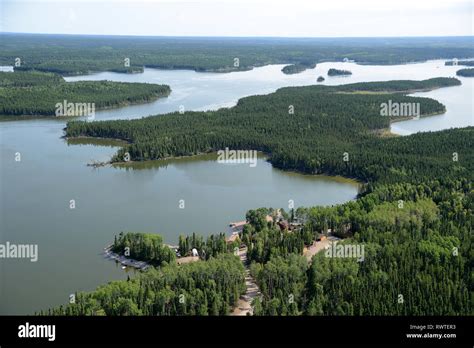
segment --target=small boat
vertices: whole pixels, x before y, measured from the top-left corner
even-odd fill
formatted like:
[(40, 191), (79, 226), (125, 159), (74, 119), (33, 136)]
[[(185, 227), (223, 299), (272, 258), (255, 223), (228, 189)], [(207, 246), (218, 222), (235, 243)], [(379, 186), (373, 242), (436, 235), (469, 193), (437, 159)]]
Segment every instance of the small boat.
[(121, 267), (122, 269), (126, 269), (126, 266), (122, 265)]

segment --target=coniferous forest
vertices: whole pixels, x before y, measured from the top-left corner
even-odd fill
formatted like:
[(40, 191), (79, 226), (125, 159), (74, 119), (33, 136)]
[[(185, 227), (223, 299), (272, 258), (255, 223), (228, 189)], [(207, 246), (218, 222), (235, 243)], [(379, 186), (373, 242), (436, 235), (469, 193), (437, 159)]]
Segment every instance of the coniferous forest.
[(131, 258), (138, 260), (145, 260), (153, 264), (158, 266), (165, 262), (169, 263), (175, 260), (175, 255), (170, 248), (164, 246), (161, 236), (154, 234), (132, 233), (125, 234), (121, 233), (116, 237), (112, 246), (112, 251), (122, 255), (125, 254)]
[[(280, 168), (315, 174), (322, 173), (352, 177), (362, 181), (361, 191), (357, 200), (331, 207), (310, 207), (279, 213), (299, 227), (289, 230), (266, 218), (277, 214), (274, 208), (261, 208), (247, 212), (246, 225), (234, 244), (226, 244), (225, 235), (212, 235), (205, 240), (195, 234), (178, 239), (180, 256), (187, 256), (194, 247), (200, 251), (201, 261), (176, 267), (170, 258), (160, 269), (145, 272), (131, 281), (114, 282), (91, 293), (80, 294), (78, 303), (49, 311), (55, 314), (116, 314), (109, 299), (116, 295), (126, 309), (118, 310), (120, 314), (228, 314), (238, 296), (244, 292), (243, 269), (234, 253), (237, 246), (246, 248), (250, 271), (261, 291), (261, 296), (253, 300), (254, 315), (472, 315), (474, 311), (473, 245), (474, 193), (472, 187), (474, 131), (473, 127), (415, 134), (404, 137), (384, 136), (382, 130), (389, 127), (390, 117), (380, 117), (380, 104), (388, 100), (420, 103), (422, 116), (444, 112), (444, 106), (433, 99), (406, 96), (407, 92), (460, 85), (454, 78), (439, 78), (422, 81), (397, 81), (364, 83), (333, 87), (319, 86), (283, 88), (269, 95), (242, 98), (234, 108), (208, 112), (177, 113), (131, 121), (73, 122), (68, 124), (67, 135), (119, 138), (131, 142), (114, 157), (117, 162), (127, 152), (137, 161), (210, 152), (225, 147), (256, 149), (267, 153), (272, 164)], [(308, 260), (304, 250), (329, 233), (342, 239), (339, 245), (356, 244), (365, 246), (364, 262), (353, 258), (326, 257), (323, 250)], [(186, 275), (195, 288), (185, 288), (203, 301), (200, 308), (176, 306), (176, 285), (171, 285), (169, 298), (156, 292), (160, 289), (146, 285), (158, 276), (166, 278)], [(147, 235), (121, 234), (118, 244), (133, 245), (144, 255), (156, 255), (164, 247), (151, 244)], [(223, 287), (220, 276), (206, 287), (207, 267), (230, 267), (232, 281)], [(155, 256), (147, 256), (141, 259), (153, 261)], [(295, 113), (288, 112), (291, 104)], [(196, 276), (204, 281), (194, 282)]]
[(327, 73), (329, 77), (330, 76), (339, 76), (350, 75), (353, 73), (347, 70), (343, 70), (331, 68), (332, 69), (329, 69)]
[[(270, 155), (269, 161), (278, 168), (314, 174), (322, 173), (356, 178), (364, 182), (382, 182), (419, 181), (442, 174), (462, 175), (467, 170), (452, 161), (453, 152), (458, 152), (465, 163), (469, 162), (472, 153), (468, 150), (472, 143), (472, 129), (450, 130), (431, 134), (425, 133), (405, 138), (382, 138), (379, 133), (390, 125), (390, 117), (380, 117), (380, 105), (389, 101), (403, 103), (420, 103), (421, 116), (445, 112), (444, 106), (433, 99), (406, 96), (403, 91), (423, 90), (436, 87), (458, 85), (459, 81), (453, 78), (439, 78), (425, 81), (397, 81), (355, 84), (335, 87), (317, 86), (290, 88), (283, 88), (274, 93), (264, 96), (254, 96), (241, 99), (235, 107), (211, 112), (189, 112), (182, 114), (176, 113), (130, 121), (80, 122), (69, 122), (66, 132), (67, 137), (85, 136), (122, 139), (131, 143), (118, 151), (113, 161), (122, 162), (129, 154), (131, 161), (140, 161), (192, 155), (216, 151), (225, 147), (263, 151)], [(364, 91), (385, 93), (360, 93)]]
[[(332, 207), (299, 208), (291, 218), (306, 222), (298, 231), (281, 231), (276, 224), (265, 222), (265, 214), (272, 214), (272, 209), (263, 208), (247, 212), (248, 224), (242, 233), (242, 243), (247, 245), (251, 272), (258, 284), (262, 295), (254, 301), (254, 315), (473, 315), (472, 245), (474, 237), (472, 233), (474, 195), (471, 178), (431, 180), (422, 184), (403, 184), (379, 185), (377, 189), (352, 202)], [(233, 254), (233, 247), (216, 249), (208, 260), (179, 266), (166, 262), (158, 269), (148, 270), (132, 280), (113, 282), (90, 293), (81, 293), (76, 296), (76, 303), (50, 310), (41, 314), (80, 315), (210, 315), (228, 314), (239, 295), (244, 292), (242, 263)], [(365, 247), (365, 258), (363, 263), (351, 258), (326, 257), (324, 251), (315, 255), (310, 262), (302, 255), (303, 249), (329, 229), (351, 243), (362, 243)], [(141, 251), (150, 246), (146, 239), (132, 234), (139, 244), (126, 244)], [(180, 251), (185, 244), (201, 238), (195, 235), (180, 240)], [(180, 303), (178, 293), (189, 294), (192, 303)], [(150, 255), (164, 248), (156, 244), (148, 251)], [(146, 255), (145, 260), (153, 262), (154, 257)], [(217, 237), (211, 235), (206, 245)], [(201, 249), (198, 243), (191, 245)]]
[[(367, 194), (356, 201), (333, 207), (317, 207), (300, 209), (295, 216), (307, 221), (303, 229), (297, 233), (284, 233), (282, 242), (281, 232), (271, 226), (261, 229), (251, 226), (248, 233), (256, 248), (252, 270), (263, 294), (263, 301), (255, 301), (255, 315), (473, 315), (472, 243), (473, 203), (472, 176), (470, 179), (448, 180), (433, 180), (420, 185), (404, 184), (380, 185), (375, 191)], [(350, 243), (359, 243), (365, 245), (365, 261), (359, 262), (353, 258), (326, 257), (324, 251), (314, 256), (309, 264), (301, 254), (302, 246), (329, 228)]]
[(39, 313), (49, 315), (223, 315), (227, 314), (244, 290), (244, 268), (239, 259), (232, 255), (221, 255), (206, 262), (196, 262), (180, 266), (166, 263), (158, 269), (151, 269), (127, 281), (115, 281), (99, 288), (91, 293), (77, 293), (75, 303)]
[(315, 67), (317, 65), (313, 63), (297, 63), (299, 64), (294, 64), (288, 65), (282, 68), (282, 72), (286, 74), (296, 74), (306, 70), (307, 69), (311, 69)]
[(303, 346), (432, 345), (473, 346), (474, 338), (474, 41), (472, 0), (396, 1), (223, 0), (145, 1), (124, 0), (50, 1), (0, 0), (0, 348), (36, 344), (71, 345), (175, 345)]
[(456, 75), (466, 77), (473, 77), (474, 75), (474, 68), (468, 68), (464, 69), (461, 69), (456, 72)]
[(223, 41), (216, 38), (156, 37), (143, 37), (138, 40), (132, 37), (116, 36), (58, 36), (1, 33), (0, 65), (13, 65), (19, 57), (19, 63), (14, 70), (37, 70), (58, 73), (62, 75), (78, 75), (98, 71), (109, 71), (125, 73), (141, 73), (144, 67), (170, 69), (189, 69), (200, 71), (226, 72), (246, 70), (269, 64), (294, 64), (298, 67), (311, 66), (320, 62), (333, 61), (353, 60), (363, 64), (381, 64), (385, 65), (424, 61), (430, 59), (437, 59), (474, 56), (472, 41), (469, 37), (449, 38), (399, 38), (388, 41), (383, 38), (315, 38), (309, 39), (287, 38), (230, 38)]
[(169, 86), (144, 83), (129, 83), (106, 81), (89, 81), (67, 82), (58, 74), (33, 71), (17, 71), (13, 72), (0, 72), (0, 116), (56, 116), (57, 103), (81, 103), (93, 103), (96, 110), (138, 103), (144, 103), (168, 96), (171, 90)]

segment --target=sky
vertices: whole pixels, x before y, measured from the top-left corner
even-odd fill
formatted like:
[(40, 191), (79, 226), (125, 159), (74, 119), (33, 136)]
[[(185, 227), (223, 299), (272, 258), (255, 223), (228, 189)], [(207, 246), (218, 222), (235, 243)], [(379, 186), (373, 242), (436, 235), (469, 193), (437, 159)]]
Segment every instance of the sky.
[(184, 36), (265, 36), (288, 37), (363, 37), (416, 36), (459, 36), (474, 35), (473, 18), (473, 0), (327, 0), (321, 1), (309, 0), (130, 0), (0, 0), (0, 32), (47, 33), (107, 35)]

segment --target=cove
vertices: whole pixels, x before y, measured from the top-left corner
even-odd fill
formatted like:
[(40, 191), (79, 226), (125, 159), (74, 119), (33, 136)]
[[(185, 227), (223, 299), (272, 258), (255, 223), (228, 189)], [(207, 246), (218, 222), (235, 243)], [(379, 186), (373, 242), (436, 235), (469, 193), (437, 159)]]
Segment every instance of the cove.
[[(60, 118), (0, 121), (0, 243), (38, 244), (38, 261), (33, 263), (12, 259), (2, 259), (0, 266), (0, 314), (26, 314), (66, 303), (73, 292), (93, 290), (100, 284), (117, 279), (126, 279), (127, 275), (121, 268), (101, 256), (102, 249), (112, 241), (115, 234), (124, 231), (161, 233), (167, 243), (176, 243), (179, 234), (225, 232), (229, 221), (240, 221), (248, 209), (265, 206), (287, 208), (289, 199), (297, 206), (331, 205), (345, 202), (356, 197), (358, 190), (357, 183), (338, 178), (305, 175), (277, 170), (259, 156), (256, 165), (219, 163), (210, 155), (154, 162), (137, 163), (129, 166), (102, 167), (95, 169), (86, 165), (92, 161), (108, 161), (118, 148), (119, 142), (79, 139), (69, 142), (62, 138), (66, 120)], [(136, 118), (175, 111), (182, 105), (185, 110), (210, 110), (233, 105), (244, 96), (269, 93), (281, 87), (315, 84), (318, 76), (325, 76), (329, 68), (351, 70), (353, 75), (340, 77), (327, 77), (323, 84), (333, 85), (358, 82), (403, 79), (419, 80), (439, 76), (455, 76), (456, 67), (444, 66), (444, 61), (431, 61), (426, 63), (392, 66), (362, 66), (352, 63), (322, 63), (299, 74), (286, 75), (281, 72), (282, 65), (267, 66), (247, 71), (224, 74), (176, 70), (145, 69), (143, 74), (104, 73), (66, 78), (70, 81), (94, 79), (100, 80), (131, 81), (170, 84), (172, 91), (169, 97), (147, 104), (129, 106), (119, 109), (96, 111), (96, 120)], [(473, 125), (472, 114), (466, 104), (472, 101), (472, 79), (459, 78), (464, 85), (415, 94), (433, 97), (447, 106), (447, 114), (397, 123), (391, 128), (400, 134)], [(75, 199), (76, 209), (69, 209), (70, 199)], [(15, 161), (15, 153), (21, 153), (21, 161)], [(185, 202), (185, 209), (178, 208), (182, 198)]]

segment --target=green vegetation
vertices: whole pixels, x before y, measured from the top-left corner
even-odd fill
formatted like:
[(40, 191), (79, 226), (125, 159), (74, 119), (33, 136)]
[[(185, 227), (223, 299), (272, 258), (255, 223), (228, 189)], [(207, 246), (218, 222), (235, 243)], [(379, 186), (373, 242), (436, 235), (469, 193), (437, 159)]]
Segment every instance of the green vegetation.
[[(170, 247), (163, 244), (162, 237), (156, 234), (134, 233), (129, 232), (125, 233), (121, 232), (117, 238), (116, 236), (112, 247), (112, 251), (121, 255), (124, 255), (126, 249), (130, 254), (125, 256), (138, 260), (145, 261), (154, 265), (158, 266), (164, 262), (169, 263), (175, 261), (175, 254)], [(235, 249), (241, 245), (238, 239), (233, 242), (227, 242), (225, 233), (209, 235), (205, 241), (203, 237), (194, 233), (189, 236), (180, 236), (179, 239), (178, 251), (181, 257), (190, 256), (194, 248), (199, 251), (200, 259), (207, 260), (224, 253), (233, 253)]]
[[(246, 246), (250, 269), (262, 293), (262, 300), (254, 299), (254, 315), (474, 315), (473, 245), (474, 195), (472, 184), (474, 177), (474, 127), (416, 134), (405, 137), (380, 138), (376, 132), (389, 127), (390, 119), (380, 116), (380, 104), (387, 102), (418, 102), (423, 115), (444, 111), (444, 106), (433, 99), (405, 96), (410, 91), (458, 85), (458, 79), (438, 78), (422, 81), (396, 81), (364, 83), (340, 86), (316, 86), (283, 88), (272, 94), (242, 98), (234, 108), (208, 112), (176, 113), (130, 121), (72, 122), (68, 124), (67, 135), (118, 138), (132, 142), (118, 152), (115, 160), (119, 162), (126, 151), (136, 161), (211, 152), (222, 148), (255, 149), (268, 153), (272, 164), (280, 168), (311, 173), (325, 173), (357, 178), (365, 183), (357, 200), (330, 207), (299, 208), (284, 215), (295, 228), (286, 231), (274, 222), (267, 222), (266, 215), (276, 216), (276, 210), (269, 208), (250, 210), (245, 217), (248, 222), (239, 238)], [(79, 295), (80, 303), (54, 310), (53, 314), (184, 314), (176, 303), (181, 288), (171, 281), (169, 298), (161, 294), (163, 274), (186, 272), (179, 284), (191, 284), (192, 302), (202, 307), (187, 307), (185, 314), (226, 314), (243, 290), (243, 269), (222, 235), (210, 237), (206, 241), (194, 235), (179, 240), (179, 250), (186, 254), (194, 247), (207, 250), (208, 261), (177, 267), (164, 264), (159, 270), (151, 270), (128, 282), (112, 283), (88, 295)], [(324, 250), (314, 256), (309, 264), (302, 252), (320, 237), (328, 234), (342, 238), (338, 245), (363, 247), (363, 259), (327, 256)], [(231, 273), (226, 279), (232, 285), (203, 297), (202, 292), (218, 289), (221, 282), (203, 284), (223, 260), (229, 262), (222, 268)], [(214, 302), (208, 300), (215, 297), (227, 299)], [(208, 263), (215, 268), (207, 272)], [(152, 278), (154, 288), (147, 287)], [(295, 114), (288, 112), (291, 104)]]
[[(474, 236), (471, 231), (474, 220), (474, 192), (472, 188), (472, 170), (464, 179), (442, 178), (416, 185), (404, 183), (377, 186), (376, 190), (366, 193), (357, 200), (331, 207), (299, 208), (291, 213), (289, 219), (302, 222), (299, 228), (292, 231), (281, 230), (276, 224), (265, 220), (267, 214), (275, 216), (275, 210), (263, 208), (249, 211), (246, 216), (248, 222), (242, 234), (242, 242), (247, 245), (251, 271), (262, 293), (262, 299), (254, 299), (254, 315), (470, 315), (474, 313), (472, 268)], [(207, 261), (188, 264), (179, 267), (165, 262), (160, 269), (151, 269), (128, 281), (113, 282), (90, 293), (77, 293), (76, 302), (41, 314), (79, 315), (226, 315), (244, 289), (242, 264), (230, 251), (223, 248)], [(329, 232), (347, 239), (341, 245), (364, 245), (364, 261), (359, 263), (356, 258), (327, 256), (324, 250), (314, 256), (309, 264), (301, 255), (304, 245), (309, 245), (319, 236)], [(180, 294), (185, 294), (185, 303), (179, 302)], [(200, 239), (194, 235), (187, 241)], [(180, 238), (180, 246), (186, 239)]]
[(341, 70), (332, 68), (330, 69), (329, 69), (327, 73), (329, 77), (330, 76), (338, 76), (351, 75), (352, 73), (351, 71), (345, 70)]
[(473, 77), (474, 75), (474, 68), (470, 68), (466, 69), (461, 69), (456, 72), (456, 75), (466, 77)]
[[(21, 62), (14, 70), (28, 70), (33, 69), (58, 73), (65, 75), (84, 74), (95, 71), (140, 72), (145, 67), (172, 69), (192, 69), (198, 71), (210, 71), (223, 72), (249, 69), (269, 64), (303, 64), (330, 61), (341, 61), (345, 58), (364, 64), (396, 64), (433, 59), (451, 59), (455, 57), (474, 57), (473, 37), (433, 38), (319, 38), (312, 39), (302, 38), (205, 38), (93, 36), (12, 34), (0, 33), (0, 65), (14, 65), (18, 57)], [(126, 66), (126, 58), (129, 59), (130, 67)], [(239, 58), (239, 64), (235, 65), (235, 58)]]
[(253, 261), (264, 264), (274, 257), (287, 257), (292, 254), (301, 254), (305, 245), (310, 245), (317, 236), (307, 229), (295, 230), (294, 231), (282, 230), (274, 223), (270, 222), (266, 222), (266, 215), (274, 216), (276, 212), (272, 209), (261, 208), (254, 210), (250, 210), (246, 215), (246, 220), (250, 223), (245, 226), (241, 236), (242, 243), (246, 245), (248, 249), (247, 254), (248, 261)]
[(306, 296), (307, 269), (308, 267), (306, 259), (298, 254), (291, 254), (285, 257), (278, 256), (272, 257), (265, 265), (252, 263), (251, 271), (255, 278), (263, 296), (263, 300), (256, 299), (253, 303), (254, 309), (254, 315), (270, 315), (274, 316), (279, 315), (297, 315), (302, 314), (301, 299)]
[[(467, 66), (474, 66), (474, 60), (459, 60), (456, 65)], [(453, 61), (448, 61), (444, 63), (447, 66), (451, 66), (455, 65)]]
[(47, 73), (35, 71), (25, 72), (19, 71), (14, 73), (10, 72), (0, 72), (0, 87), (5, 88), (10, 87), (22, 87), (45, 86), (53, 86), (57, 84), (60, 84), (65, 82), (63, 78), (60, 75), (52, 73)]
[(163, 241), (161, 236), (156, 234), (132, 233), (125, 233), (127, 234), (120, 233), (117, 239), (116, 237), (112, 246), (112, 251), (121, 255), (126, 255), (126, 256), (136, 260), (140, 260), (148, 262), (154, 265), (160, 265), (164, 262), (170, 263), (175, 260), (175, 253), (167, 246), (163, 245)]
[(244, 268), (238, 257), (230, 254), (225, 254), (204, 262), (191, 263), (180, 266), (173, 264), (165, 264), (158, 269), (152, 268), (128, 281), (115, 281), (103, 286), (92, 292), (76, 294), (75, 303), (38, 313), (44, 315), (130, 315), (167, 316), (178, 315), (182, 316), (191, 315), (227, 315), (241, 294), (245, 291), (244, 274)]
[[(434, 80), (381, 82), (336, 86), (318, 86), (283, 88), (272, 94), (240, 99), (236, 107), (210, 112), (189, 112), (182, 114), (176, 113), (128, 121), (83, 122), (77, 121), (68, 123), (66, 133), (68, 137), (86, 136), (123, 139), (132, 143), (119, 150), (113, 161), (122, 161), (127, 152), (132, 160), (139, 161), (191, 155), (216, 151), (226, 148), (259, 150), (269, 154), (270, 163), (279, 168), (315, 174), (323, 173), (356, 178), (362, 181), (397, 182), (401, 180), (413, 182), (424, 180), (427, 176), (464, 175), (470, 155), (472, 129), (452, 130), (432, 134), (426, 133), (404, 138), (380, 138), (375, 134), (377, 130), (389, 128), (390, 119), (380, 115), (380, 105), (390, 100), (394, 102), (419, 102), (421, 115), (444, 112), (444, 106), (433, 99), (404, 96), (400, 88), (413, 89), (459, 84), (458, 79), (440, 78)], [(451, 159), (453, 151), (462, 154), (463, 161), (454, 166)], [(391, 93), (339, 93), (361, 91), (385, 91)], [(294, 114), (289, 113), (289, 105), (294, 105)], [(348, 157), (347, 161), (343, 160), (346, 153)]]
[(294, 64), (285, 66), (282, 70), (283, 73), (288, 74), (296, 74), (304, 71), (308, 69), (312, 69), (316, 67), (316, 64), (312, 63), (304, 64), (300, 63), (298, 64)]
[(67, 83), (61, 76), (55, 74), (34, 71), (30, 72), (0, 72), (0, 115), (13, 116), (55, 116), (59, 104), (69, 103), (86, 104), (94, 104), (95, 109), (111, 108), (136, 103), (145, 103), (170, 94), (170, 86), (141, 83), (128, 83), (104, 81), (84, 81)]
[(224, 253), (233, 252), (236, 247), (238, 248), (240, 244), (238, 240), (231, 243), (227, 243), (225, 234), (221, 233), (216, 235), (211, 235), (207, 237), (205, 242), (203, 237), (194, 233), (190, 236), (181, 236), (180, 234), (179, 240), (178, 251), (181, 256), (186, 256), (190, 255), (193, 248), (195, 248), (199, 253), (201, 258), (206, 259), (206, 260), (212, 257), (215, 257), (220, 254)]
[[(299, 208), (295, 215), (298, 219), (306, 221), (300, 235), (325, 233), (329, 230), (349, 238), (341, 244), (352, 245), (364, 245), (364, 262), (358, 262), (356, 258), (328, 257), (324, 250), (314, 256), (309, 266), (301, 256), (299, 251), (292, 253), (292, 249), (276, 239), (267, 243), (263, 250), (271, 256), (266, 260), (254, 259), (251, 269), (263, 295), (263, 301), (255, 301), (255, 315), (470, 315), (474, 314), (472, 264), (474, 256), (472, 249), (474, 238), (472, 232), (474, 212), (474, 192), (472, 188), (473, 175), (471, 171), (462, 179), (456, 180), (446, 177), (417, 185), (405, 184), (380, 185), (377, 189), (355, 201), (332, 207)], [(253, 225), (249, 228), (253, 243), (258, 244), (265, 240), (264, 235), (282, 233), (270, 225), (257, 232), (258, 227)]]
[(449, 78), (441, 77), (439, 78), (433, 78), (421, 81), (405, 80), (397, 80), (385, 82), (363, 82), (329, 87), (326, 87), (328, 91), (339, 92), (379, 92), (402, 93), (406, 94), (421, 91), (426, 91), (444, 87), (457, 86), (462, 84), (457, 78)]

